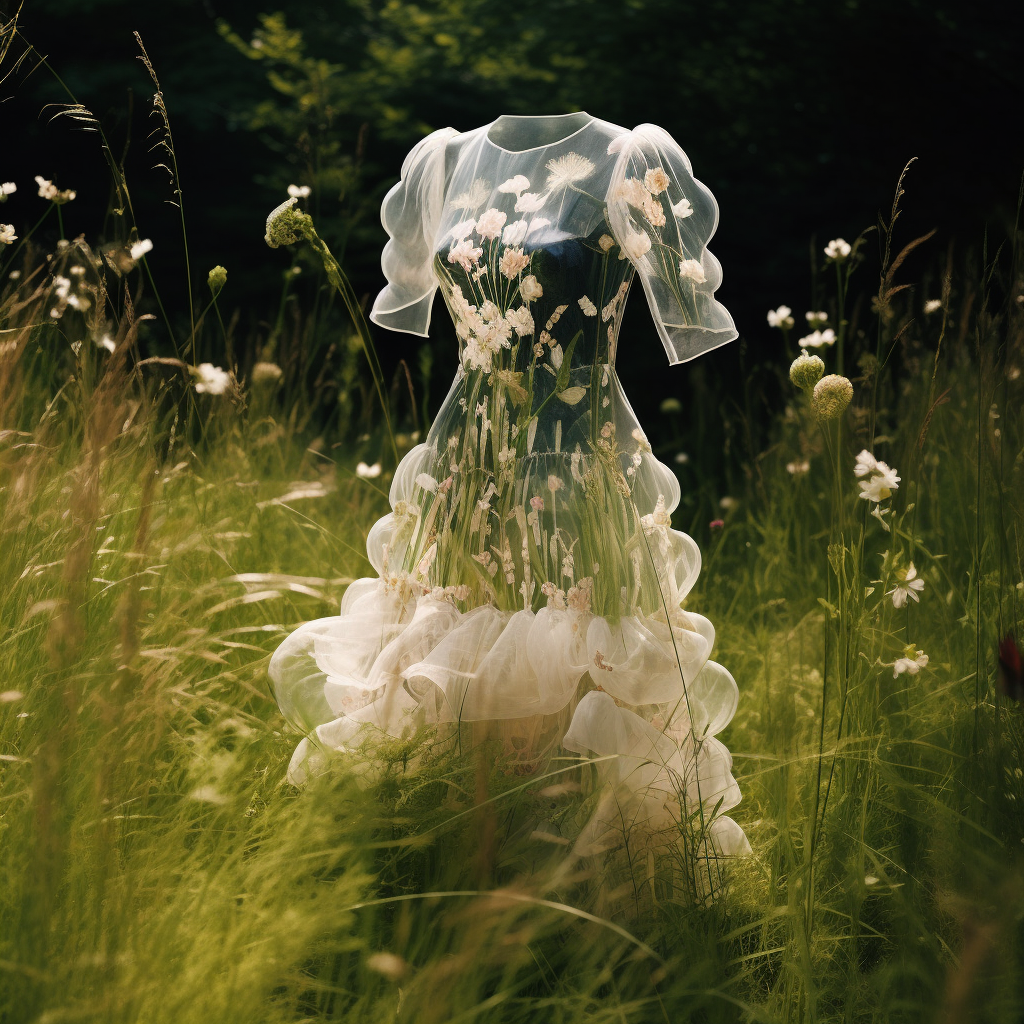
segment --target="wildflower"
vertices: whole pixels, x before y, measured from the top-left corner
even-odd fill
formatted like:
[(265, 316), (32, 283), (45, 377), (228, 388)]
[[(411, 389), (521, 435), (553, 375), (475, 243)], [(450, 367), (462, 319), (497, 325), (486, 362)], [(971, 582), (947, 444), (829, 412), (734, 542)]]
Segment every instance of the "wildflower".
[(217, 265), (209, 271), (208, 278), (208, 285), (214, 297), (218, 295), (226, 283), (227, 277), (227, 271), (223, 266)]
[(518, 246), (525, 238), (528, 233), (528, 226), (527, 221), (523, 218), (508, 224), (504, 229), (502, 236), (502, 241), (505, 245), (512, 246)]
[(713, 519), (709, 524), (709, 530), (714, 531), (720, 530), (725, 527), (724, 520), (720, 519)]
[(470, 239), (462, 239), (451, 246), (447, 259), (451, 263), (458, 263), (467, 272), (476, 264), (483, 252), (482, 248), (474, 246)]
[(785, 305), (781, 305), (775, 310), (769, 310), (767, 314), (767, 321), (771, 327), (786, 330), (793, 327), (795, 321), (791, 314), (791, 308)]
[(524, 278), (520, 284), (520, 293), (524, 302), (528, 303), (540, 298), (543, 294), (543, 288), (537, 279), (535, 275), (529, 275)]
[(547, 196), (527, 192), (519, 196), (514, 208), (515, 212), (524, 213), (532, 213), (541, 209), (546, 201)]
[(614, 239), (609, 234), (604, 234), (598, 239), (598, 244), (602, 251), (607, 252), (615, 245)]
[(379, 462), (369, 465), (361, 461), (357, 464), (355, 471), (357, 477), (365, 479), (372, 479), (380, 476), (383, 468)]
[(660, 411), (665, 414), (674, 414), (682, 411), (682, 404), (676, 397), (668, 397), (660, 405)]
[(77, 193), (73, 190), (58, 190), (52, 181), (43, 178), (37, 175), (35, 179), (38, 186), (38, 193), (39, 197), (50, 200), (57, 205), (63, 205), (75, 199)]
[(626, 236), (621, 243), (620, 259), (629, 258), (637, 260), (644, 256), (651, 248), (651, 241), (649, 235), (644, 231), (634, 232), (628, 229)]
[(518, 247), (514, 248), (506, 247), (500, 260), (499, 267), (502, 274), (509, 280), (518, 276), (530, 263), (530, 257), (525, 254), (522, 248)]
[(890, 497), (893, 491), (897, 489), (901, 478), (884, 462), (878, 460), (866, 450), (862, 450), (857, 457), (853, 473), (859, 478), (859, 485), (861, 489), (860, 498), (876, 502), (880, 502)]
[(584, 294), (578, 301), (578, 303), (585, 316), (595, 316), (597, 313), (597, 308), (590, 298)]
[(819, 419), (825, 420), (838, 419), (849, 405), (853, 396), (853, 385), (845, 376), (830, 374), (822, 378), (814, 387), (812, 395), (812, 408)]
[(808, 391), (812, 390), (822, 378), (825, 366), (820, 357), (808, 354), (805, 350), (791, 364), (789, 375), (791, 382), (802, 389)]
[(897, 571), (897, 585), (885, 595), (891, 596), (894, 607), (900, 609), (906, 604), (908, 597), (919, 603), (918, 593), (924, 589), (925, 582), (917, 576), (917, 571), (912, 561), (908, 567)]
[(197, 379), (195, 386), (196, 392), (214, 395), (221, 395), (226, 392), (231, 382), (230, 374), (222, 369), (207, 362), (192, 368), (192, 373)]
[(8, 245), (13, 243), (18, 237), (15, 232), (15, 227), (11, 224), (0, 224), (0, 244)]
[(789, 474), (795, 476), (806, 474), (810, 468), (809, 460), (804, 459), (798, 462), (794, 461), (787, 463), (786, 469)]
[(889, 512), (890, 508), (882, 509), (880, 504), (876, 504), (871, 513), (872, 517), (877, 519), (885, 532), (891, 532), (891, 528), (884, 518)]
[(530, 186), (530, 180), (520, 173), (508, 179), (498, 186), (498, 192), (505, 193), (515, 194), (518, 198), (521, 193), (527, 190)]
[(834, 331), (830, 328), (826, 328), (824, 331), (814, 330), (811, 334), (799, 339), (798, 343), (800, 347), (805, 349), (809, 347), (819, 348), (825, 346), (832, 346), (837, 340)]
[(17, 191), (17, 185), (13, 182), (4, 182), (0, 184), (0, 203), (3, 203), (7, 201), (7, 197)]
[(497, 237), (501, 232), (507, 218), (507, 214), (493, 207), (485, 212), (477, 221), (476, 229), (482, 238), (489, 239)]
[(864, 881), (865, 885), (870, 887), (878, 884), (879, 880), (877, 877), (869, 874), (865, 876)]
[(672, 211), (677, 219), (685, 219), (691, 216), (694, 211), (688, 200), (684, 197), (677, 203), (671, 206)]
[(942, 302), (938, 299), (933, 299), (925, 302), (923, 309), (925, 314), (930, 314), (942, 308)]
[(674, 456), (674, 460), (677, 464), (684, 465), (689, 462), (689, 455), (685, 452), (679, 452)]
[(688, 279), (692, 280), (696, 283), (704, 283), (706, 280), (706, 275), (704, 270), (700, 261), (692, 259), (679, 261), (679, 274), (682, 279)]
[(817, 328), (827, 322), (828, 318), (827, 312), (823, 311), (806, 311), (805, 318), (812, 328)]
[(721, 508), (727, 511), (734, 509), (738, 504), (737, 499), (731, 496), (724, 496), (719, 503)]
[(866, 450), (862, 450), (856, 457), (854, 472), (857, 477), (863, 477), (874, 471), (878, 463), (874, 456)]
[(19, 279), (21, 275), (21, 271), (17, 270), (13, 270), (8, 275), (10, 280), (14, 281)]
[(839, 262), (848, 257), (852, 249), (851, 245), (842, 238), (837, 238), (830, 241), (824, 249), (825, 254), (828, 259)]
[(260, 361), (253, 366), (252, 373), (252, 380), (254, 384), (273, 384), (280, 380), (283, 374), (282, 369), (276, 364), (270, 362)]
[(297, 202), (297, 198), (291, 197), (268, 214), (266, 225), (265, 242), (272, 248), (295, 243), (310, 221), (309, 216), (293, 208)]
[(916, 675), (922, 668), (927, 666), (930, 657), (922, 651), (917, 649), (915, 645), (911, 644), (905, 648), (903, 656), (895, 661), (893, 667), (893, 674), (894, 678), (902, 674)]
[(116, 343), (108, 334), (104, 334), (103, 337), (96, 342), (97, 346), (102, 348), (112, 354), (116, 348)]
[(377, 952), (369, 956), (366, 961), (367, 968), (382, 975), (389, 980), (397, 981), (406, 973), (407, 965), (403, 959), (395, 954), (387, 952)]
[(130, 247), (130, 253), (132, 260), (138, 260), (153, 249), (153, 242), (149, 239), (143, 239), (133, 243)]
[(565, 187), (590, 176), (594, 170), (594, 164), (588, 159), (574, 152), (570, 152), (560, 157), (548, 161), (545, 166), (549, 172), (546, 184), (549, 189)]
[(290, 197), (298, 199), (301, 198), (308, 198), (311, 193), (311, 188), (307, 185), (298, 186), (291, 183), (287, 188), (287, 193)]

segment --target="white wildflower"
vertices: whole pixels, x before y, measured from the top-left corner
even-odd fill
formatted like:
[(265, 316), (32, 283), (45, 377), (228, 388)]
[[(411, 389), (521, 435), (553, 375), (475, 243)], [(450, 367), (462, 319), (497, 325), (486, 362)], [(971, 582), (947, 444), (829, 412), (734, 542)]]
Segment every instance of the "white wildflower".
[(870, 887), (878, 884), (879, 879), (875, 876), (869, 874), (865, 876), (864, 881), (865, 885)]
[(679, 261), (679, 273), (681, 278), (691, 280), (698, 284), (706, 282), (706, 274), (700, 261), (692, 259)]
[(287, 188), (287, 193), (289, 197), (298, 198), (308, 198), (311, 193), (311, 187), (307, 185), (298, 186), (290, 183)]
[(372, 479), (380, 476), (383, 468), (379, 462), (369, 465), (361, 460), (357, 465), (355, 471), (357, 477), (367, 479)]
[(0, 244), (8, 245), (13, 243), (18, 237), (15, 232), (14, 224), (0, 224)]
[(537, 279), (535, 275), (529, 275), (522, 280), (520, 287), (520, 292), (524, 302), (528, 303), (540, 298), (543, 294), (543, 288)]
[(545, 165), (549, 173), (546, 185), (549, 189), (565, 187), (590, 176), (594, 170), (594, 164), (588, 159), (574, 152), (570, 152), (560, 157), (548, 161)]
[(21, 691), (15, 690), (8, 690), (0, 693), (0, 703), (13, 703), (23, 699), (24, 695)]
[(903, 656), (895, 661), (893, 667), (894, 678), (902, 674), (917, 675), (921, 668), (928, 666), (929, 656), (912, 644), (905, 648)]
[(837, 238), (830, 241), (824, 249), (824, 253), (828, 259), (838, 262), (843, 260), (850, 255), (852, 248), (850, 244), (841, 238)]
[(51, 200), (57, 196), (58, 190), (52, 181), (43, 178), (38, 175), (34, 177), (38, 187), (38, 197)]
[(930, 314), (942, 308), (942, 303), (940, 299), (933, 299), (925, 302), (923, 309), (925, 314)]
[(857, 456), (854, 472), (859, 479), (860, 492), (859, 497), (876, 503), (886, 500), (899, 486), (900, 478), (894, 469), (890, 468), (885, 462), (876, 460), (872, 454), (864, 450)]
[(589, 316), (595, 316), (597, 313), (597, 308), (588, 296), (584, 295), (577, 301), (584, 315)]
[(857, 477), (863, 477), (874, 471), (878, 463), (874, 456), (865, 449), (860, 452), (856, 457), (854, 472)]
[(887, 592), (886, 596), (891, 596), (894, 607), (898, 609), (903, 608), (909, 598), (919, 603), (918, 593), (924, 589), (925, 581), (919, 577), (912, 561), (907, 568), (898, 570), (896, 574), (897, 580), (896, 586), (891, 590)]
[(507, 214), (492, 207), (478, 218), (476, 229), (482, 238), (489, 239), (497, 237), (501, 232), (507, 218)]
[(366, 964), (367, 968), (383, 976), (391, 981), (397, 981), (407, 972), (407, 964), (403, 959), (395, 954), (387, 952), (376, 952), (367, 957)]
[(685, 219), (691, 216), (694, 211), (689, 201), (684, 197), (677, 203), (671, 206), (672, 211), (677, 219)]
[(805, 314), (805, 319), (812, 328), (817, 328), (827, 322), (828, 318), (827, 312), (823, 311), (807, 311)]
[(792, 461), (786, 464), (786, 471), (793, 476), (798, 476), (806, 474), (810, 469), (810, 464), (808, 460), (804, 459), (799, 461)]
[(153, 249), (153, 245), (152, 240), (148, 239), (142, 239), (132, 244), (130, 248), (130, 253), (132, 260), (137, 260), (148, 253)]
[(530, 188), (530, 180), (520, 173), (513, 177), (506, 180), (498, 186), (498, 191), (502, 193), (508, 193), (515, 194), (518, 198), (521, 193)]
[(689, 463), (689, 457), (688, 453), (684, 452), (679, 452), (675, 455), (674, 460), (677, 464), (684, 465)]
[(116, 342), (111, 338), (109, 334), (104, 334), (96, 343), (98, 347), (103, 348), (110, 353), (114, 352), (116, 348)]
[(196, 379), (195, 388), (197, 392), (215, 395), (223, 395), (228, 389), (231, 382), (230, 374), (221, 368), (207, 362), (192, 368), (192, 372)]
[(816, 330), (809, 335), (799, 339), (798, 343), (800, 347), (805, 349), (810, 347), (817, 348), (834, 345), (837, 339), (833, 329), (827, 327), (824, 331)]
[(767, 314), (767, 321), (771, 327), (775, 328), (786, 329), (793, 328), (795, 321), (791, 314), (792, 312), (791, 308), (783, 304), (779, 306), (776, 310), (769, 310)]

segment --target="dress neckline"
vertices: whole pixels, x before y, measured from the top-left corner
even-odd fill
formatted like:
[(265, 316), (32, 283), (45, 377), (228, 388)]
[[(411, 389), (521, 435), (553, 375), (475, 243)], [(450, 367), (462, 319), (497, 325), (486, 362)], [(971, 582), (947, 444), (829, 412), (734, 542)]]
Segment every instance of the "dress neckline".
[[(483, 133), (485, 141), (494, 148), (504, 153), (515, 155), (538, 151), (562, 144), (578, 135), (589, 127), (595, 122), (596, 118), (585, 111), (577, 111), (564, 114), (546, 115), (511, 115), (503, 114), (487, 125)], [(490, 136), (490, 132), (499, 122), (520, 121), (524, 122), (545, 120), (554, 121), (581, 115), (587, 117), (587, 121), (577, 129), (562, 138), (558, 139), (546, 144), (522, 149), (508, 149), (495, 143)]]

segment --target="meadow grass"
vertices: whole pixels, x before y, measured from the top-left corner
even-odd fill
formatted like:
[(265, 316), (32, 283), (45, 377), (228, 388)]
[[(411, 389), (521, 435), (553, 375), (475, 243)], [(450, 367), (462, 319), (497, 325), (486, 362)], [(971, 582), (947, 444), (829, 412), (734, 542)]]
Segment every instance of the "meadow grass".
[[(312, 368), (329, 332), (311, 319), (286, 336), (279, 322), (252, 352), (282, 365), (280, 378), (223, 357), (236, 374), (217, 394), (197, 392), (196, 354), (234, 343), (211, 302), (176, 356), (142, 358), (132, 297), (143, 262), (126, 245), (99, 257), (80, 239), (48, 255), (25, 245), (14, 262), (0, 254), (0, 1022), (550, 1021), (1019, 1021), (1023, 1010), (1024, 728), (1018, 681), (997, 682), (997, 645), (1022, 619), (1024, 295), (1016, 236), (999, 256), (949, 254), (919, 287), (899, 291), (898, 199), (879, 236), (879, 286), (870, 313), (846, 297), (865, 287), (867, 237), (837, 272), (829, 308), (856, 397), (842, 420), (821, 422), (781, 367), (756, 366), (752, 387), (783, 395), (768, 431), (733, 468), (746, 487), (723, 505), (702, 480), (688, 480), (690, 530), (704, 549), (703, 573), (687, 604), (716, 624), (715, 655), (740, 682), (740, 708), (725, 736), (745, 798), (736, 812), (754, 852), (729, 870), (727, 891), (710, 904), (689, 899), (670, 858), (571, 859), (566, 845), (586, 820), (594, 766), (556, 757), (534, 776), (515, 771), (492, 741), (454, 751), (420, 738), (333, 760), (300, 791), (284, 781), (296, 736), (281, 718), (265, 675), (270, 653), (299, 622), (333, 613), (348, 581), (371, 572), (364, 550), (365, 532), (387, 508), (390, 459), (378, 399), (381, 380), (358, 369), (366, 338), (354, 308), (340, 371), (349, 409)], [(902, 476), (879, 518), (857, 494), (854, 455), (867, 447)], [(895, 608), (891, 594), (912, 561), (925, 585), (919, 599)], [(928, 653), (920, 672), (894, 674), (896, 659)], [(378, 477), (357, 476), (354, 465), (385, 452)], [(398, 456), (413, 442), (408, 423), (394, 439)]]

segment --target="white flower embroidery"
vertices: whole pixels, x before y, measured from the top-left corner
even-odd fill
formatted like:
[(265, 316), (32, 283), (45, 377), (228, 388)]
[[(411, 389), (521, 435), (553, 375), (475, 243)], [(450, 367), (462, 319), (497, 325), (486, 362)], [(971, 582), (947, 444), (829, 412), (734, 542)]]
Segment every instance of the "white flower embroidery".
[(525, 254), (522, 248), (506, 248), (499, 263), (499, 268), (502, 274), (509, 280), (517, 277), (519, 273), (529, 265), (530, 257)]
[(584, 295), (577, 301), (585, 316), (594, 316), (597, 312), (597, 308), (588, 296)]
[(466, 238), (473, 231), (476, 226), (476, 221), (473, 219), (467, 219), (456, 224), (449, 232), (451, 238), (455, 241), (460, 241)]
[(706, 282), (706, 276), (700, 260), (689, 259), (680, 261), (679, 266), (679, 273), (681, 278), (691, 280), (698, 284)]
[(660, 167), (648, 169), (644, 178), (644, 185), (653, 195), (657, 195), (666, 190), (670, 184), (670, 180), (666, 172)]
[(688, 200), (684, 197), (677, 203), (672, 205), (671, 209), (676, 218), (681, 219), (685, 219), (691, 216), (694, 212), (692, 207)]
[(535, 326), (534, 320), (532, 314), (527, 306), (522, 306), (514, 310), (509, 310), (506, 314), (506, 319), (509, 324), (515, 331), (518, 336), (523, 337), (533, 333)]
[(648, 234), (642, 230), (635, 232), (627, 229), (627, 234), (621, 242), (621, 250), (619, 258), (623, 259), (627, 257), (637, 260), (644, 256), (651, 248), (651, 240)]
[(833, 345), (837, 339), (834, 332), (831, 328), (827, 328), (823, 331), (815, 330), (811, 334), (799, 339), (798, 343), (800, 347), (805, 349), (809, 347), (817, 348)]
[(664, 212), (661, 202), (649, 196), (643, 205), (643, 212), (648, 221), (655, 227), (663, 226), (666, 222), (666, 218)]
[(510, 193), (518, 196), (530, 187), (530, 180), (520, 173), (513, 177), (506, 180), (498, 186), (498, 191), (502, 193)]
[(898, 609), (903, 608), (909, 598), (919, 603), (918, 593), (924, 589), (925, 581), (917, 577), (917, 571), (912, 561), (907, 569), (897, 571), (897, 584), (891, 591), (887, 592), (887, 596), (891, 596), (894, 607)]
[(640, 179), (634, 177), (630, 177), (623, 180), (616, 192), (616, 198), (622, 199), (631, 205), (641, 209), (650, 198), (650, 194)]
[(450, 201), (453, 208), (463, 210), (476, 210), (490, 196), (490, 186), (483, 178), (476, 178), (467, 190)]
[(543, 287), (534, 275), (529, 275), (520, 283), (520, 292), (524, 301), (529, 303), (543, 296)]
[(482, 254), (482, 249), (473, 245), (472, 241), (464, 239), (452, 245), (447, 258), (449, 263), (459, 263), (467, 273), (477, 262)]
[(545, 166), (549, 173), (546, 185), (550, 189), (562, 188), (589, 177), (594, 172), (594, 164), (588, 159), (574, 152), (570, 152), (560, 157), (548, 161)]
[(525, 238), (528, 232), (528, 225), (525, 218), (510, 223), (505, 227), (502, 236), (502, 242), (507, 245), (512, 246), (519, 245)]
[(479, 308), (479, 315), (485, 321), (491, 321), (500, 316), (500, 308), (491, 300), (485, 300)]
[(493, 207), (488, 210), (478, 219), (476, 229), (482, 238), (487, 239), (495, 238), (500, 234), (507, 219), (507, 214)]
[(535, 212), (542, 208), (547, 198), (546, 194), (544, 195), (526, 192), (519, 196), (514, 208), (515, 212), (526, 213), (530, 213)]
[(604, 234), (599, 238), (598, 243), (599, 247), (606, 253), (616, 244), (614, 240), (609, 234)]

